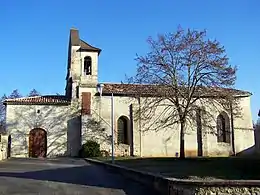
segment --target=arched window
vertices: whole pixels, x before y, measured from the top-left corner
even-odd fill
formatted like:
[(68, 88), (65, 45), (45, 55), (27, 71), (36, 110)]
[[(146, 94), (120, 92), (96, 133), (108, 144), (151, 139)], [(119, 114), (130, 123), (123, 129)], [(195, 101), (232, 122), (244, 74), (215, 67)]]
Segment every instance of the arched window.
[(230, 123), (228, 115), (224, 112), (222, 112), (222, 113), (218, 115), (217, 120), (217, 141), (220, 142), (230, 143)]
[(128, 119), (126, 117), (122, 116), (118, 119), (117, 123), (118, 137), (117, 135), (118, 141), (118, 143), (125, 144), (129, 144), (128, 135)]
[(84, 73), (87, 75), (91, 75), (92, 67), (92, 62), (91, 57), (87, 56), (84, 58)]

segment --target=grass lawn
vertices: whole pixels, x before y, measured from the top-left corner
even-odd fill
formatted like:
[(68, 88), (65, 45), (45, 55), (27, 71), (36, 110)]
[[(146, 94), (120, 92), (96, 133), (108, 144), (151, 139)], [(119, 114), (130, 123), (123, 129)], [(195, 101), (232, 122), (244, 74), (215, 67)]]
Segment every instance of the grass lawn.
[[(237, 179), (235, 180), (248, 179), (256, 180), (260, 179), (260, 158), (258, 157), (255, 158), (251, 157), (246, 158), (236, 157), (227, 157), (205, 158), (188, 158), (184, 159), (172, 158), (147, 158), (123, 157), (119, 157), (115, 159), (115, 163), (121, 165), (139, 170), (152, 172), (161, 174), (165, 176), (170, 177), (186, 179)], [(97, 158), (100, 160), (108, 162), (111, 162), (111, 158)]]

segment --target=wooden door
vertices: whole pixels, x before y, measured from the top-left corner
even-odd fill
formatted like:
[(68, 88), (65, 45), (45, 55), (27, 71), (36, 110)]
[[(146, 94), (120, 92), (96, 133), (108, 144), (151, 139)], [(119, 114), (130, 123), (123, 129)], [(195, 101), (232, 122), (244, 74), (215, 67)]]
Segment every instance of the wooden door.
[(29, 140), (29, 157), (46, 157), (47, 149), (47, 135), (45, 130), (38, 128), (30, 131)]

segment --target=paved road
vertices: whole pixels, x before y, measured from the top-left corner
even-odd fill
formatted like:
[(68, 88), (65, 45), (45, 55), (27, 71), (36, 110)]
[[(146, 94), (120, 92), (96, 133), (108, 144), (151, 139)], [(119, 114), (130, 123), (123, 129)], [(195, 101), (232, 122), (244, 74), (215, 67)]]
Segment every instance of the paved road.
[(13, 195), (23, 194), (30, 195), (34, 194), (41, 195), (92, 195), (157, 195), (145, 187), (132, 181), (129, 181), (119, 175), (108, 172), (101, 167), (89, 164), (83, 160), (67, 159), (39, 160), (41, 159), (11, 159), (6, 161), (0, 162), (0, 194)]

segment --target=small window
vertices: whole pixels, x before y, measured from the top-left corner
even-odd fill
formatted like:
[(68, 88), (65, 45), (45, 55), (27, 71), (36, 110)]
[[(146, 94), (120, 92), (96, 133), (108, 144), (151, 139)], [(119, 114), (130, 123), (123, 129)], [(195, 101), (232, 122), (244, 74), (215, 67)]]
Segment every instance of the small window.
[(84, 71), (85, 75), (91, 75), (92, 69), (92, 62), (91, 57), (88, 56), (84, 58)]

